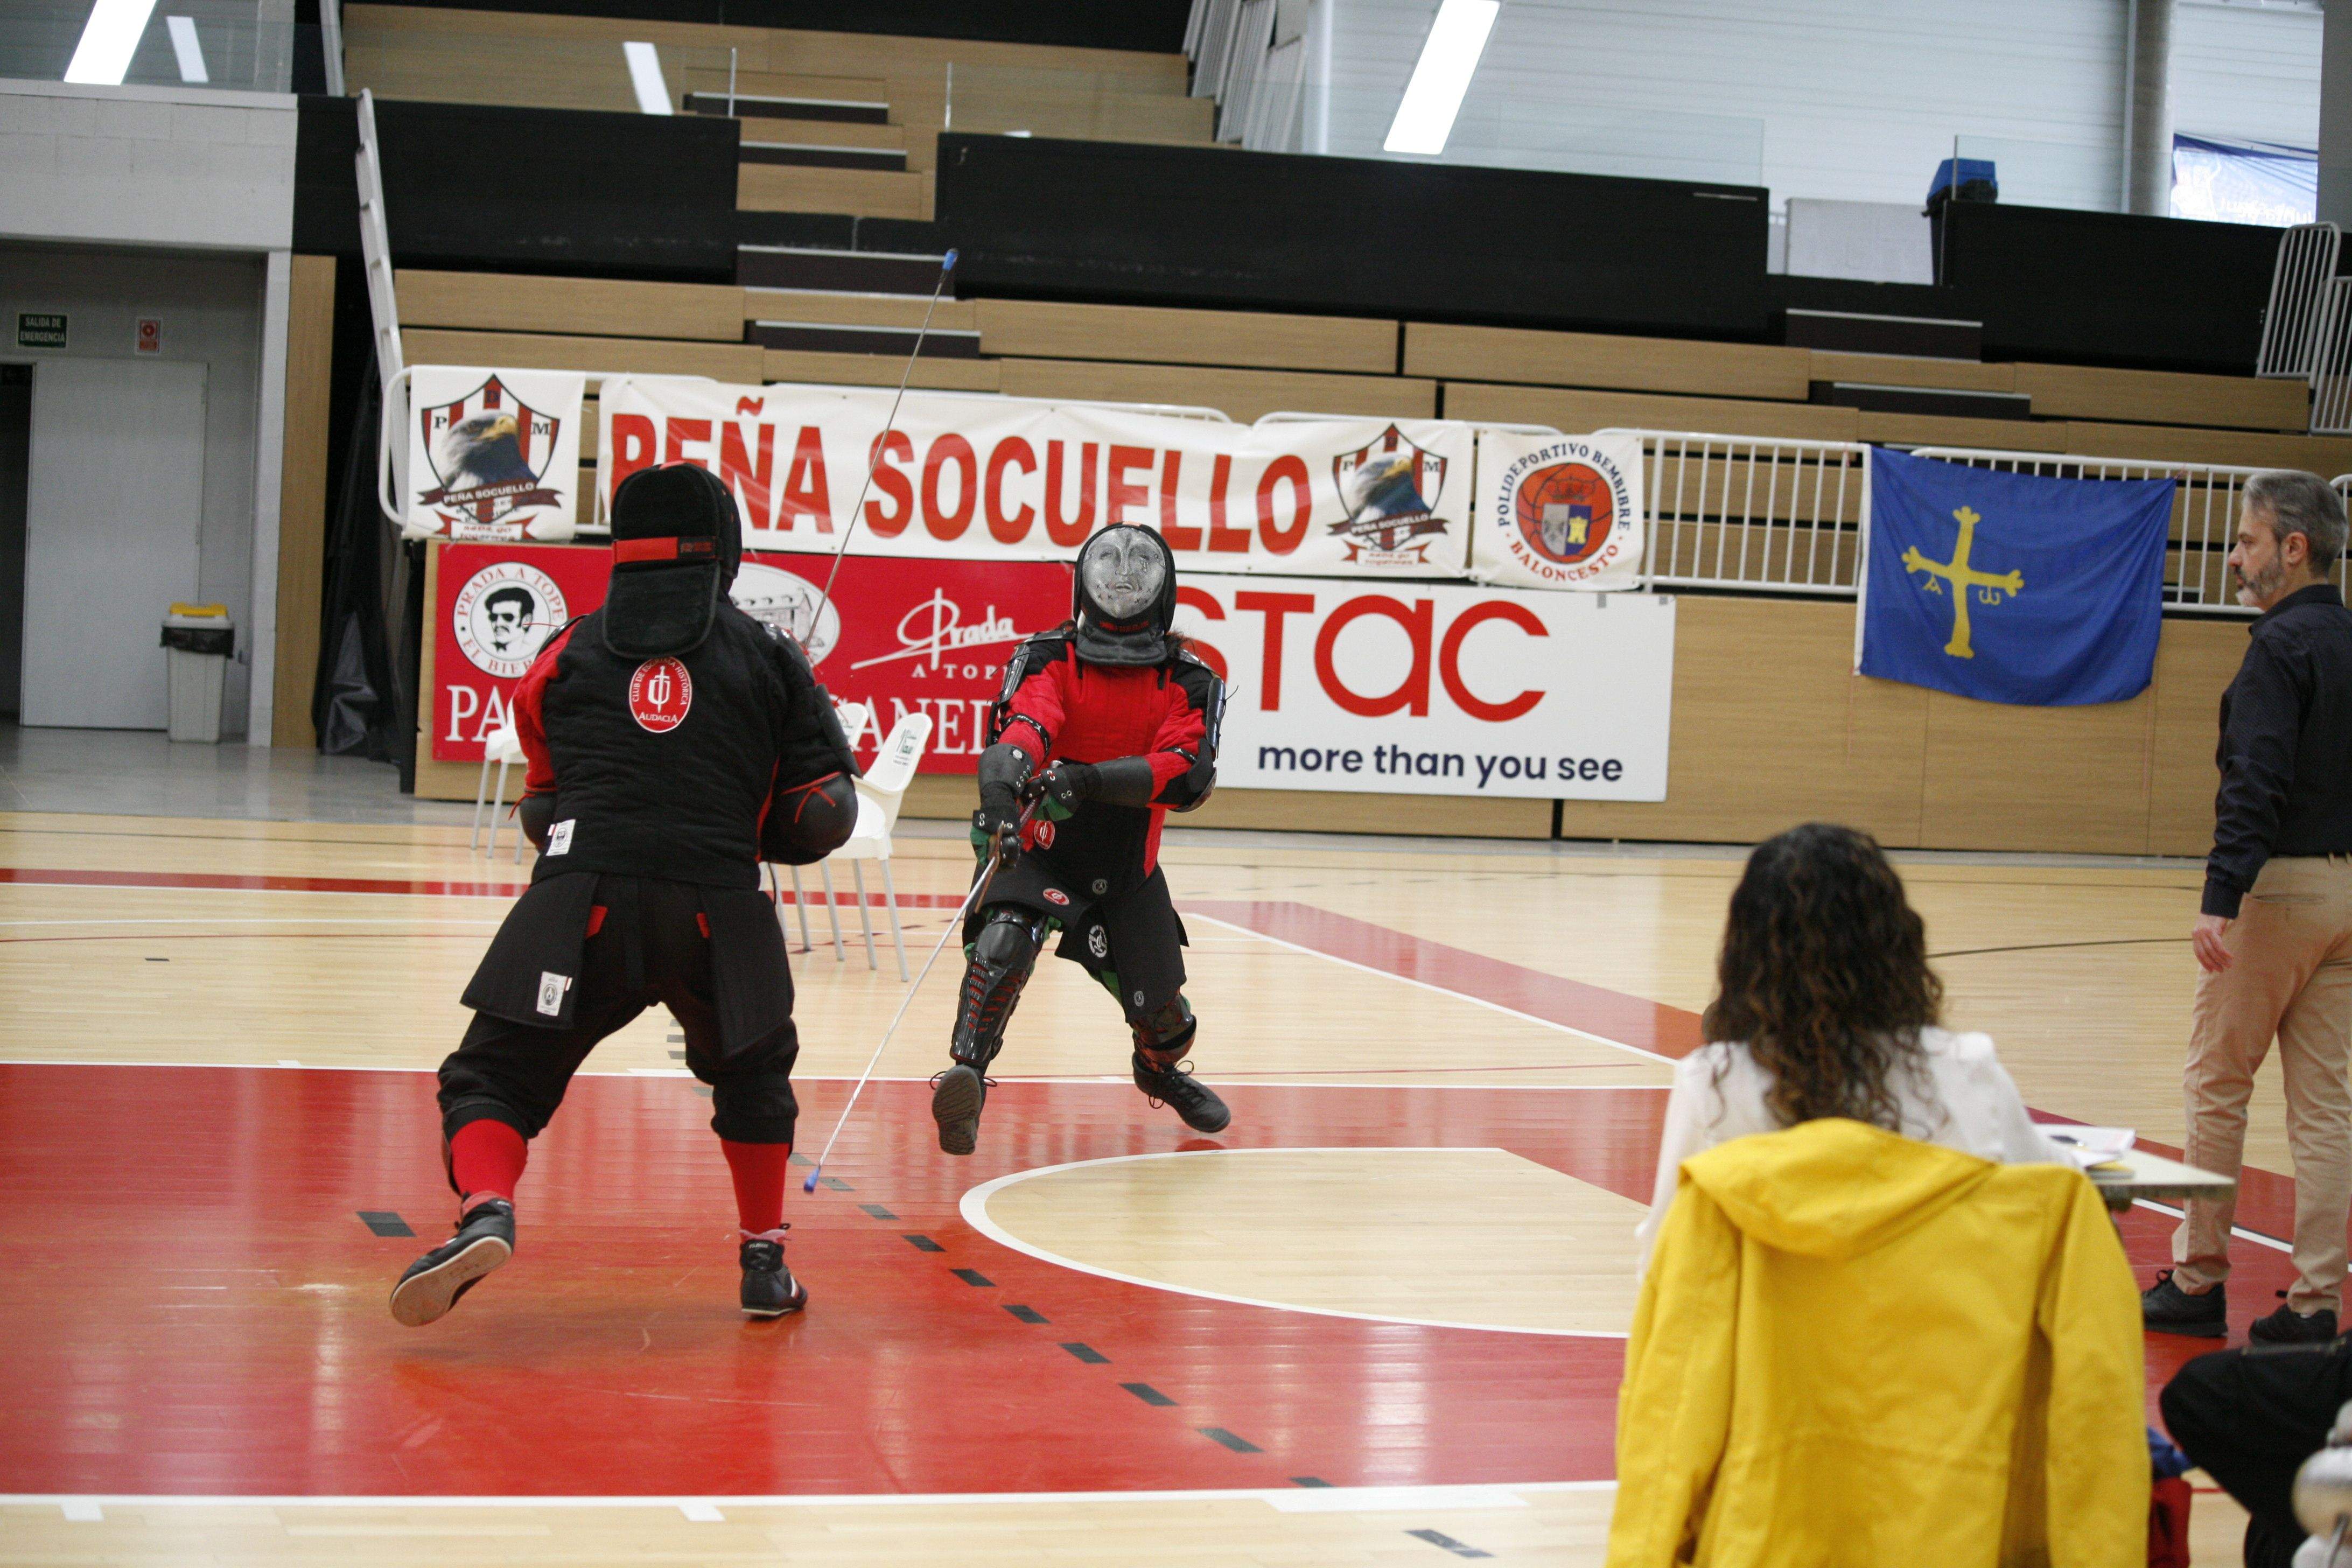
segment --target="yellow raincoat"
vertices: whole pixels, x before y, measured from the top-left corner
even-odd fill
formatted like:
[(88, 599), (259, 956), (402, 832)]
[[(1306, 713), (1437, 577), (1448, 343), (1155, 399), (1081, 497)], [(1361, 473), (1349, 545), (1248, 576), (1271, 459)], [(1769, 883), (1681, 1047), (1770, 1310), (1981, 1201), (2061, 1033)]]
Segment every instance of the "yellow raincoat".
[(2143, 1337), (2135, 1282), (2100, 1199), (2082, 1174), (2059, 1164), (1998, 1164), (1850, 1121), (1824, 1120), (1732, 1141), (1685, 1161), (1631, 1330), (1617, 1432), (1618, 1495), (1609, 1541), (1609, 1568), (1658, 1568), (1685, 1562), (1717, 1568), (2140, 1568), (2145, 1563), (2151, 1468), (2144, 1436)]

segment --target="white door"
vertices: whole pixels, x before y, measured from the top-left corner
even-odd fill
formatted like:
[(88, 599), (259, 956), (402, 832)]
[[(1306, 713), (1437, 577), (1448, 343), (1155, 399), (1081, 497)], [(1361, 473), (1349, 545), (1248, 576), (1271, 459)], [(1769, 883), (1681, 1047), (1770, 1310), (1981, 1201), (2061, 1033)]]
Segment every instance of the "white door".
[(55, 359), (39, 362), (34, 372), (28, 481), (21, 719), (24, 725), (160, 730), (169, 723), (166, 665), (158, 628), (172, 602), (195, 599), (205, 471), (205, 369), (204, 363)]

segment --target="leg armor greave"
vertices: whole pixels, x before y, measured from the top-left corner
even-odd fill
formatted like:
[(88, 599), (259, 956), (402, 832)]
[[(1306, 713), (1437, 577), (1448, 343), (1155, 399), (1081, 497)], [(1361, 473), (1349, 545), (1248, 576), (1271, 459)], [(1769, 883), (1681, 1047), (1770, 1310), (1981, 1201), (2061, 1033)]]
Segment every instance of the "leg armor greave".
[(1188, 1053), (1198, 1026), (1185, 998), (1181, 994), (1152, 1014), (1129, 1018), (1137, 1051), (1160, 1068), (1173, 1067)]
[(983, 1070), (1002, 1047), (1003, 1032), (1040, 952), (1049, 922), (1047, 916), (1011, 905), (998, 905), (987, 910), (979, 935), (970, 948), (951, 1040), (951, 1057), (956, 1060)]

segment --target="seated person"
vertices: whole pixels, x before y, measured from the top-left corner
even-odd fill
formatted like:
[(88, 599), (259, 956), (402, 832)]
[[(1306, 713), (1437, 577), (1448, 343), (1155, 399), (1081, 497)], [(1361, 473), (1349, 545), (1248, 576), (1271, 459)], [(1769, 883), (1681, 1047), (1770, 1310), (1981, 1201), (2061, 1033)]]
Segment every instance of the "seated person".
[(1652, 1207), (1637, 1230), (1643, 1268), (1675, 1193), (1680, 1162), (1717, 1143), (1821, 1118), (1847, 1118), (2000, 1163), (2064, 1162), (2067, 1156), (2036, 1129), (1986, 1035), (1952, 1033), (1938, 1026), (1943, 985), (1927, 963), (1923, 921), (1906, 903), (1901, 880), (1872, 837), (1842, 826), (1811, 823), (1782, 833), (1757, 847), (1733, 895), (1718, 968), (1718, 992), (1701, 1021), (1707, 1044), (1678, 1063), (1665, 1117)]
[(2340, 1338), (2326, 1344), (2258, 1345), (2200, 1356), (2183, 1366), (2162, 1391), (2159, 1403), (2166, 1427), (2189, 1460), (2206, 1470), (2250, 1515), (2242, 1552), (2245, 1568), (2289, 1568), (2305, 1538), (2292, 1504), (2293, 1481), (2303, 1462), (2325, 1445), (2345, 1401), (2352, 1399), (2352, 1341)]

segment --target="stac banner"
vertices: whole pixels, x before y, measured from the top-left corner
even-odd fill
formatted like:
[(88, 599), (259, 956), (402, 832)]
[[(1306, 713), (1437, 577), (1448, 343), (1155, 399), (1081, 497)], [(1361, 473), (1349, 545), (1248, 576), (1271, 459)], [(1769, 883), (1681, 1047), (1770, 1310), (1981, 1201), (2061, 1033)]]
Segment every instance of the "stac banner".
[(407, 538), (556, 542), (572, 538), (577, 523), (580, 426), (586, 377), (577, 373), (420, 365), (411, 371), (407, 509), (402, 531)]
[(1638, 590), (1643, 549), (1643, 454), (1638, 435), (1567, 437), (1481, 428), (1476, 438), (1480, 496), (1469, 574), (1475, 581), (1505, 586), (1618, 592)]
[(1470, 426), (1440, 420), (1339, 419), (1237, 424), (1133, 411), (909, 393), (885, 437), (892, 395), (884, 390), (727, 385), (682, 378), (614, 377), (601, 384), (598, 488), (606, 499), (627, 474), (648, 465), (688, 460), (716, 471), (736, 494), (752, 549), (827, 550), (847, 524), (869, 461), (877, 464), (850, 553), (997, 561), (1066, 560), (1093, 531), (1122, 522), (1156, 528), (1188, 571), (1460, 579), (1467, 572), (1474, 455)]
[[(872, 760), (883, 734), (911, 711), (929, 713), (934, 726), (922, 773), (973, 772), (1004, 664), (1019, 639), (1059, 625), (1071, 612), (1071, 575), (1066, 564), (852, 558), (844, 562), (831, 602), (820, 602), (830, 557), (805, 553), (746, 555), (730, 595), (747, 614), (799, 639), (834, 698), (875, 704), (876, 727), (860, 739), (860, 760)], [(506, 721), (513, 689), (548, 638), (567, 622), (601, 605), (609, 573), (609, 551), (581, 547), (450, 544), (439, 555), (432, 756), (440, 761), (479, 762), (485, 739)]]
[(1675, 610), (1673, 598), (1517, 592), (1443, 584), (1391, 585), (1197, 576), (1181, 583), (1177, 624), (1229, 684), (1217, 777), (1224, 786), (1550, 798), (1659, 800), (1665, 799)]

